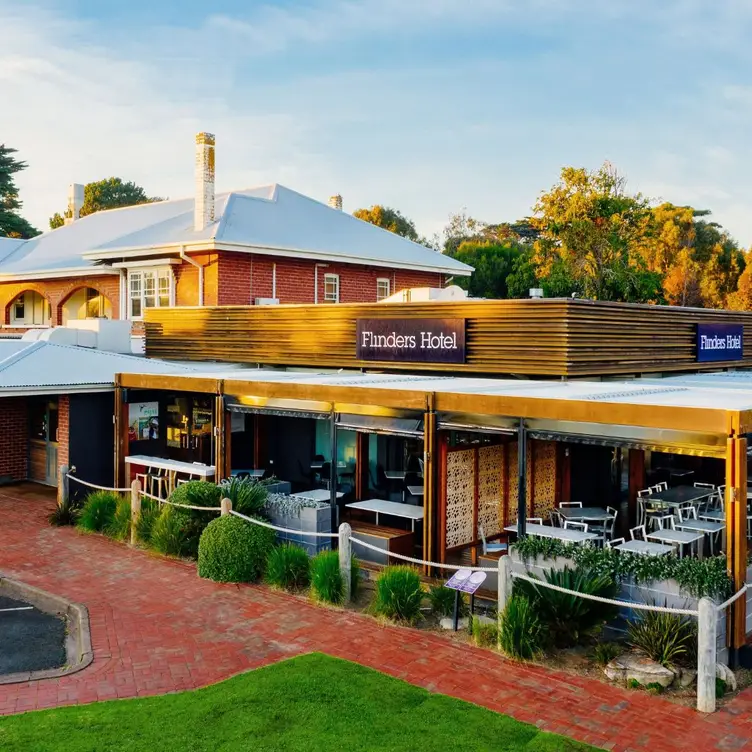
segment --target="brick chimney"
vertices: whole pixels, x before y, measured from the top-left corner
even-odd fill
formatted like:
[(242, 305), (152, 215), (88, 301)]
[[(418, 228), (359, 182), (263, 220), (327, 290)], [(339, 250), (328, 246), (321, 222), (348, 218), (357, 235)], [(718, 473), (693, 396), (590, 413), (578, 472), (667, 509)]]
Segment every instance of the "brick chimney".
[(215, 217), (215, 135), (210, 133), (203, 132), (196, 134), (195, 175), (195, 193), (194, 226), (195, 231), (201, 231), (214, 221)]
[(80, 184), (70, 184), (68, 191), (68, 207), (64, 221), (66, 225), (72, 223), (80, 218), (80, 211), (84, 202), (84, 185)]
[(341, 195), (337, 194), (338, 195), (331, 196), (328, 201), (328, 205), (333, 208), (337, 210), (342, 211), (343, 207), (343, 199)]

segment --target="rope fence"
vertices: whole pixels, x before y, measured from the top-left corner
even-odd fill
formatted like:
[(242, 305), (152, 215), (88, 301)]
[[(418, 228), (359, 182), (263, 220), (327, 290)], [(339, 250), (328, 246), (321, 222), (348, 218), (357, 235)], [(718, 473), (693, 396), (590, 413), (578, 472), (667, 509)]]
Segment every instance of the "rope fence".
[(131, 487), (125, 488), (111, 488), (88, 482), (68, 472), (66, 476), (69, 480), (73, 480), (80, 484), (97, 490), (114, 492), (117, 493), (128, 493), (131, 491)]
[(234, 510), (230, 510), (230, 514), (262, 527), (285, 533), (297, 535), (304, 535), (312, 537), (339, 538), (339, 533), (293, 530), (273, 525), (263, 521), (246, 516)]

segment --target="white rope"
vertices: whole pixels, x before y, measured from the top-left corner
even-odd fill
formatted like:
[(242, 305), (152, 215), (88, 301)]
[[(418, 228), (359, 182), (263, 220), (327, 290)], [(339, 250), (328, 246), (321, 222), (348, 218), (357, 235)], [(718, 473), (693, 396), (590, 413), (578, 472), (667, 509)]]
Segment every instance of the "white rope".
[(358, 544), (364, 547), (388, 556), (415, 564), (428, 566), (450, 570), (464, 570), (490, 572), (498, 572), (498, 568), (463, 566), (445, 564), (417, 559), (388, 551), (365, 542), (351, 536), (350, 541)]
[(140, 491), (141, 496), (156, 501), (161, 504), (165, 504), (182, 509), (201, 511), (205, 511), (217, 513), (221, 512), (221, 508), (217, 507), (195, 506), (176, 503), (159, 497), (154, 496), (144, 491)]
[(316, 537), (337, 538), (339, 533), (311, 532), (296, 530), (292, 530), (267, 523), (257, 519), (251, 518), (233, 510), (229, 510), (231, 514), (247, 521), (260, 526), (277, 531), (297, 535), (302, 535)]
[(689, 609), (678, 609), (605, 598), (561, 587), (545, 581), (517, 573), (512, 573), (512, 577), (529, 582), (537, 586), (542, 586), (560, 592), (581, 597), (585, 599), (616, 606), (666, 613), (673, 613), (691, 616), (698, 616), (698, 611)]
[(114, 488), (106, 487), (99, 485), (91, 483), (69, 473), (65, 474), (68, 479), (73, 480), (81, 484), (98, 490), (107, 491), (118, 493), (124, 493), (132, 491), (130, 488)]
[(716, 607), (716, 610), (719, 611), (724, 609), (737, 600), (742, 594), (746, 593), (749, 586), (745, 583), (739, 590), (726, 601)]

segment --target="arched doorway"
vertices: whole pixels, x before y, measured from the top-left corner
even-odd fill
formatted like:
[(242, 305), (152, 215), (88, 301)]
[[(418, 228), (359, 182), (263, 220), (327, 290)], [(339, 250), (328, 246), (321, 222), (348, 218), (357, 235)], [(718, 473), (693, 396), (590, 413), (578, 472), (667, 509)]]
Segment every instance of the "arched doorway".
[(66, 325), (68, 321), (73, 320), (103, 318), (112, 319), (112, 305), (109, 299), (94, 288), (87, 287), (75, 290), (66, 300), (62, 306), (62, 324)]
[(10, 304), (10, 313), (8, 321), (11, 326), (25, 327), (34, 326), (50, 326), (51, 316), (51, 306), (48, 300), (36, 291), (26, 290), (18, 295)]

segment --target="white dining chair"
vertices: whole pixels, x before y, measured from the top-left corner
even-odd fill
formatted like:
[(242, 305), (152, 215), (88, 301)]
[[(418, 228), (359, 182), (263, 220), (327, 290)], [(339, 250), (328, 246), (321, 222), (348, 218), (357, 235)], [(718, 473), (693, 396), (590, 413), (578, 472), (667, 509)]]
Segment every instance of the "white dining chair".
[(622, 537), (614, 538), (610, 540), (605, 540), (605, 548), (614, 548), (619, 545), (623, 544), (627, 541)]
[(565, 520), (564, 525), (564, 529), (579, 530), (583, 532), (588, 532), (588, 524), (583, 522), (567, 520)]
[(559, 507), (562, 508), (582, 508), (583, 506), (582, 501), (570, 501), (568, 502), (560, 502)]
[(496, 553), (508, 551), (508, 543), (487, 543), (484, 531), (483, 526), (479, 525), (478, 530), (482, 545), (482, 551), (484, 555), (491, 553)]
[(647, 541), (646, 529), (644, 524), (633, 527), (629, 530), (630, 534), (632, 540), (638, 540)]

